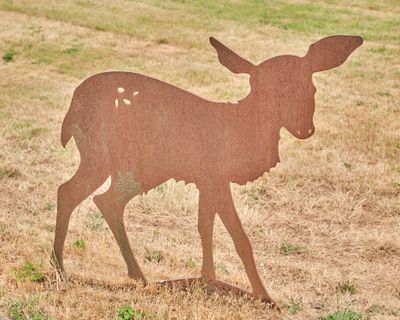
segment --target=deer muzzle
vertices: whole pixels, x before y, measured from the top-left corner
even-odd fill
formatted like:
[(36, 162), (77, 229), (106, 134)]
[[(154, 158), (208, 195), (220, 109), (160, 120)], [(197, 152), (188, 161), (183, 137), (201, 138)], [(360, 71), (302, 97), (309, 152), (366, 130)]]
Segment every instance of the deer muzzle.
[(298, 130), (295, 132), (295, 136), (299, 139), (306, 139), (310, 137), (314, 134), (315, 130), (315, 129), (314, 125), (311, 125), (308, 129), (304, 129)]

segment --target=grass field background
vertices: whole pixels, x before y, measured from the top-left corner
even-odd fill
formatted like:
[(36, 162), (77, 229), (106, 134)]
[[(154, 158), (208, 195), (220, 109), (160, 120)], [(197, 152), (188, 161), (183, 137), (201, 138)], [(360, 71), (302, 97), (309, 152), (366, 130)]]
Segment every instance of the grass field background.
[[(147, 319), (309, 319), (400, 319), (400, 6), (397, 0), (243, 1), (105, 1), (38, 1), (0, 0), (0, 176), (0, 314), (13, 319), (116, 319), (118, 308), (129, 305)], [(79, 163), (79, 155), (73, 141), (63, 150), (60, 141), (60, 128), (74, 89), (87, 76), (106, 70), (127, 70), (148, 74), (212, 100), (237, 101), (249, 91), (248, 78), (231, 73), (219, 64), (215, 51), (208, 43), (208, 36), (215, 37), (255, 64), (279, 54), (304, 55), (311, 43), (329, 34), (351, 34), (364, 36), (365, 41), (340, 68), (315, 75), (316, 94), (315, 136), (300, 142), (283, 130), (280, 147), (281, 163), (268, 174), (244, 186), (232, 185), (236, 206), (253, 245), (258, 267), (266, 286), (283, 309), (280, 313), (252, 300), (197, 288), (188, 291), (170, 290), (152, 285), (147, 287), (128, 279), (124, 262), (110, 231), (90, 198), (77, 209), (72, 218), (65, 249), (65, 264), (70, 280), (61, 283), (49, 262), (55, 224), (57, 187), (72, 176)], [(132, 246), (148, 278), (153, 281), (173, 277), (198, 274), (201, 264), (200, 238), (197, 233), (197, 191), (194, 185), (169, 181), (145, 195), (133, 199), (126, 210), (125, 221)], [(246, 288), (249, 284), (228, 234), (218, 219), (215, 231), (215, 260), (218, 277)]]

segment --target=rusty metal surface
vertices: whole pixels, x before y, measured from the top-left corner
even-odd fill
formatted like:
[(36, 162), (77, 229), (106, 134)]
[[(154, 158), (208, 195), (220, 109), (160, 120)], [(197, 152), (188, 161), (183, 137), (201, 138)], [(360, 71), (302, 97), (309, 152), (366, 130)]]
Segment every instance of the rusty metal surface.
[[(219, 280), (210, 280), (200, 276), (198, 277), (182, 278), (178, 278), (169, 280), (165, 280), (157, 282), (158, 285), (166, 286), (171, 287), (177, 287), (188, 288), (192, 287), (196, 285), (205, 287), (208, 291), (211, 290), (211, 292), (216, 289), (219, 289), (223, 291), (232, 293), (239, 296), (244, 296), (253, 297), (253, 293), (246, 290), (235, 285), (227, 283), (223, 281)], [(273, 308), (280, 310), (279, 306), (269, 299), (262, 298), (261, 301), (266, 304)]]
[(108, 191), (95, 197), (94, 201), (104, 216), (116, 239), (127, 265), (129, 277), (146, 280), (132, 252), (125, 229), (123, 219), (124, 208), (130, 199), (136, 195), (146, 192), (171, 178), (195, 183), (199, 191), (199, 208), (198, 225), (203, 251), (202, 276), (212, 283), (216, 283), (212, 251), (212, 238), (215, 215), (219, 215), (232, 238), (236, 249), (243, 263), (253, 290), (251, 295), (272, 302), (258, 274), (250, 242), (237, 215), (231, 195), (230, 182), (242, 184), (255, 179), (279, 163), (278, 145), (280, 128), (285, 128), (298, 139), (305, 139), (314, 134), (313, 118), (315, 103), (314, 96), (316, 90), (312, 81), (312, 73), (334, 68), (342, 64), (353, 51), (363, 43), (362, 37), (354, 36), (331, 36), (312, 44), (304, 57), (286, 55), (272, 58), (256, 65), (242, 58), (215, 39), (210, 37), (210, 44), (216, 49), (220, 63), (233, 72), (250, 74), (251, 92), (237, 103), (212, 102), (162, 81), (139, 74), (127, 72), (109, 72), (97, 74), (85, 80), (74, 92), (70, 108), (62, 125), (61, 141), (64, 147), (73, 136), (80, 153), (81, 162), (76, 174), (59, 188), (56, 228), (53, 259), (61, 272), (63, 268), (63, 247), (72, 211), (111, 176), (111, 185)]

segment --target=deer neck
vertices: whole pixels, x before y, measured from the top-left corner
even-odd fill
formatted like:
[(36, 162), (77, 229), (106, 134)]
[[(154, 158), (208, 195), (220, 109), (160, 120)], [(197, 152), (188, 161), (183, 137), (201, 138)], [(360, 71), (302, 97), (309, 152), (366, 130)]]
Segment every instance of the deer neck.
[(255, 126), (262, 131), (271, 129), (278, 130), (282, 127), (281, 115), (277, 106), (279, 105), (274, 99), (273, 97), (269, 96), (257, 85), (258, 81), (251, 81), (251, 89), (248, 95), (238, 102), (238, 107), (240, 110), (240, 114), (249, 119), (249, 124), (254, 127)]
[(279, 162), (278, 145), (280, 128), (278, 114), (273, 112), (273, 105), (269, 104), (269, 99), (263, 95), (262, 91), (253, 86), (249, 94), (235, 105), (230, 104), (228, 109), (231, 116), (229, 121), (225, 124), (230, 128), (224, 133), (229, 132), (225, 137), (229, 136), (229, 140), (224, 149), (225, 154), (224, 159), (230, 159), (229, 164), (225, 161), (222, 170), (225, 170), (231, 181), (238, 183), (244, 183), (255, 179), (271, 169)]

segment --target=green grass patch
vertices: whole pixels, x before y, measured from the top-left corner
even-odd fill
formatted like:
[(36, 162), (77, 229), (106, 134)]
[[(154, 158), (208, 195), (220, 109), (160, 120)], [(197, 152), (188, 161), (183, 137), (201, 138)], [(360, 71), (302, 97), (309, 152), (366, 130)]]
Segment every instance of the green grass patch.
[(304, 252), (304, 247), (303, 247), (299, 245), (287, 243), (283, 243), (280, 248), (280, 252), (285, 255), (298, 254)]
[(267, 190), (265, 186), (260, 185), (256, 185), (253, 187), (248, 191), (247, 192), (250, 196), (252, 200), (257, 201), (258, 201), (263, 197), (266, 195)]
[(18, 122), (13, 124), (12, 128), (18, 135), (21, 139), (26, 140), (32, 140), (33, 138), (38, 136), (44, 132), (48, 131), (47, 130), (46, 128), (38, 127), (34, 127), (32, 121), (26, 120), (24, 121)]
[(79, 49), (75, 47), (71, 47), (71, 48), (66, 49), (61, 52), (71, 55), (74, 55), (78, 53), (79, 51)]
[(205, 0), (201, 1), (185, 1), (205, 15), (232, 20), (236, 20), (242, 23), (255, 23), (272, 25), (281, 29), (299, 31), (304, 33), (325, 34), (358, 34), (369, 40), (389, 39), (396, 40), (400, 39), (398, 32), (400, 28), (400, 19), (391, 17), (379, 17), (367, 14), (361, 15), (353, 11), (351, 7), (345, 8), (322, 6), (311, 1), (307, 2), (300, 2), (291, 3), (287, 1), (272, 1), (266, 2), (257, 0), (247, 1), (236, 1), (233, 3), (227, 0), (223, 1), (214, 1)]
[(24, 263), (18, 268), (14, 269), (14, 275), (17, 281), (23, 281), (40, 282), (44, 281), (45, 277), (43, 271), (41, 270), (41, 266), (35, 265), (34, 263), (27, 259), (25, 259)]
[(13, 60), (16, 54), (16, 51), (14, 49), (10, 49), (4, 53), (2, 57), (2, 58), (5, 62), (9, 62)]
[(42, 133), (47, 131), (47, 129), (45, 128), (31, 128), (30, 130), (26, 131), (24, 136), (23, 137), (24, 139), (29, 140), (30, 140), (35, 137), (40, 135)]
[(385, 308), (379, 305), (373, 304), (375, 305), (371, 305), (366, 311), (368, 314), (375, 315), (381, 315), (385, 314)]
[(18, 170), (13, 168), (9, 168), (3, 167), (4, 168), (0, 168), (0, 179), (3, 178), (16, 178), (21, 176), (21, 172)]
[(69, 47), (65, 47), (65, 43), (60, 40), (60, 42), (49, 41), (47, 38), (42, 38), (40, 33), (32, 35), (24, 35), (22, 39), (18, 41), (7, 41), (8, 45), (12, 45), (18, 49), (20, 55), (34, 64), (41, 65), (49, 65), (53, 66), (56, 72), (80, 78), (87, 76), (87, 73), (91, 71), (102, 61), (109, 61), (110, 58), (116, 54), (112, 51), (112, 47), (110, 43), (104, 44), (98, 47), (94, 48), (87, 44), (82, 44), (78, 40), (71, 40), (75, 46)]
[[(145, 36), (153, 38), (155, 42), (164, 43), (159, 39), (167, 39), (168, 42), (179, 41), (176, 30), (181, 30), (180, 34), (200, 29), (211, 31), (219, 29), (216, 21), (226, 20), (237, 21), (243, 24), (268, 24), (282, 29), (317, 34), (359, 34), (368, 40), (399, 40), (400, 19), (394, 16), (377, 15), (366, 12), (360, 13), (350, 6), (323, 6), (311, 1), (296, 2), (280, 1), (241, 0), (232, 2), (228, 0), (213, 1), (209, 0), (183, 0), (179, 1), (167, 0), (162, 2), (158, 0), (138, 1), (147, 4), (138, 10), (136, 5), (130, 1), (120, 1), (114, 4), (108, 3), (99, 3), (96, 7), (96, 15), (92, 14), (92, 6), (83, 5), (79, 2), (70, 2), (60, 6), (57, 1), (38, 1), (40, 4), (17, 1), (3, 2), (0, 6), (3, 10), (17, 11), (37, 16), (41, 16), (53, 19), (71, 22), (98, 30), (104, 30), (127, 34), (141, 38)], [(173, 24), (163, 16), (174, 14)]]
[(80, 250), (85, 250), (85, 241), (82, 239), (79, 239), (75, 240), (72, 244), (73, 247)]
[(347, 162), (343, 162), (344, 167), (347, 169), (351, 169), (352, 167), (352, 165), (351, 164)]
[(228, 267), (221, 263), (220, 263), (215, 266), (215, 267), (217, 271), (219, 271), (224, 274), (229, 275), (230, 273), (229, 269), (228, 268)]
[(160, 250), (150, 250), (146, 249), (146, 253), (147, 252), (144, 258), (144, 262), (152, 262), (159, 263), (165, 259), (165, 257), (164, 253)]
[(301, 302), (299, 301), (297, 301), (292, 298), (290, 298), (289, 302), (285, 307), (289, 313), (293, 315), (297, 314), (301, 311), (303, 310), (303, 306)]
[(396, 189), (400, 188), (400, 182), (398, 181), (392, 181), (390, 184), (391, 187)]
[(149, 317), (149, 313), (144, 311), (137, 310), (131, 306), (127, 305), (122, 307), (117, 310), (117, 320), (137, 320), (146, 319)]
[(25, 55), (36, 64), (45, 64), (54, 66), (57, 72), (77, 77), (82, 77), (86, 75), (87, 70), (92, 69), (97, 61), (97, 62), (107, 57), (112, 55), (106, 47), (99, 48), (95, 50), (89, 47), (73, 47), (65, 49), (62, 49), (48, 42), (44, 42), (39, 45), (30, 47), (32, 48), (23, 51)]
[(191, 269), (195, 268), (196, 266), (196, 264), (193, 258), (190, 257), (186, 262), (185, 264), (186, 268)]
[(344, 294), (346, 293), (355, 294), (357, 291), (355, 285), (353, 284), (349, 281), (346, 281), (342, 283), (339, 283), (338, 288), (340, 292)]
[(8, 316), (12, 320), (55, 320), (53, 319), (48, 317), (36, 306), (30, 301), (27, 302), (17, 301), (10, 306), (8, 310)]
[(88, 227), (93, 231), (104, 231), (106, 230), (105, 223), (104, 225), (105, 220), (102, 214), (98, 211), (95, 212), (88, 215)]
[(349, 310), (345, 310), (347, 311), (338, 311), (333, 313), (326, 316), (321, 317), (321, 320), (361, 320), (362, 318), (362, 314), (360, 313)]
[(56, 208), (56, 206), (54, 202), (47, 202), (45, 206), (45, 210), (50, 211), (51, 211)]
[(0, 223), (0, 237), (1, 237), (7, 234), (8, 230), (7, 232), (7, 226), (3, 224)]

